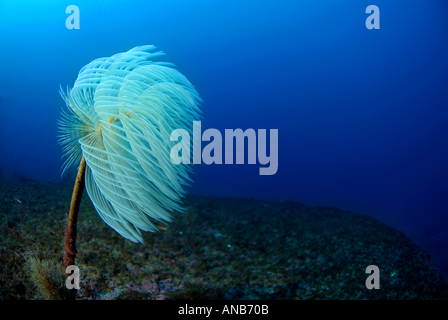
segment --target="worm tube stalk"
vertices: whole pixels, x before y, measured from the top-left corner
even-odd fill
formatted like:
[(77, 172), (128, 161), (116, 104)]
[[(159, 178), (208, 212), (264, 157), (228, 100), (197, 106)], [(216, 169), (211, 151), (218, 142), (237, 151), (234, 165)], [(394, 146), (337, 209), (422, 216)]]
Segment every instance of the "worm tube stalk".
[[(75, 183), (71, 202), (70, 211), (67, 222), (66, 229), (64, 245), (64, 265), (65, 269), (69, 266), (75, 264), (76, 250), (77, 223), (78, 213), (82, 195), (85, 185), (85, 176), (86, 164), (85, 159), (86, 158), (82, 157)], [(76, 293), (75, 289), (72, 289), (72, 297), (74, 300)], [(71, 276), (68, 273), (67, 276)]]

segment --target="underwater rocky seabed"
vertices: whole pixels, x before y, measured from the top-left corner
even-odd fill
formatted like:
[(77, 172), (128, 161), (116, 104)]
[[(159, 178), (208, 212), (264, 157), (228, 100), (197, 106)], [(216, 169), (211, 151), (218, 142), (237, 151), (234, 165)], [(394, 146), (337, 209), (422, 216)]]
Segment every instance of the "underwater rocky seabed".
[[(448, 299), (448, 288), (441, 276), (429, 264), (429, 256), (402, 233), (370, 217), (330, 207), (310, 207), (297, 202), (188, 196), (185, 200), (186, 213), (174, 213), (174, 219), (165, 232), (144, 234), (145, 244), (135, 244), (121, 237), (101, 220), (84, 192), (79, 215), (76, 265), (80, 268), (81, 287), (76, 299), (344, 299)], [(62, 266), (65, 223), (72, 191), (72, 186), (45, 185), (23, 179), (0, 181), (0, 299), (42, 299), (32, 280), (26, 260), (33, 256), (41, 260), (55, 261)], [(381, 271), (380, 290), (368, 290), (365, 286), (367, 265), (377, 265)]]

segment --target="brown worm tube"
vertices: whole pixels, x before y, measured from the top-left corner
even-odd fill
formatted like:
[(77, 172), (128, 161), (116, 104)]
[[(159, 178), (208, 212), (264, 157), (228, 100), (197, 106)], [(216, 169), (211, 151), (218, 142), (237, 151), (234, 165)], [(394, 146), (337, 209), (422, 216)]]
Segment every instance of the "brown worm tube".
[[(65, 269), (69, 266), (75, 264), (76, 250), (77, 223), (78, 213), (82, 195), (85, 185), (85, 176), (86, 164), (85, 159), (86, 158), (82, 157), (77, 176), (72, 196), (70, 211), (67, 222), (66, 229), (64, 245), (64, 265)], [(71, 289), (71, 298), (74, 299), (76, 295), (76, 289)], [(71, 276), (68, 273), (67, 276)]]

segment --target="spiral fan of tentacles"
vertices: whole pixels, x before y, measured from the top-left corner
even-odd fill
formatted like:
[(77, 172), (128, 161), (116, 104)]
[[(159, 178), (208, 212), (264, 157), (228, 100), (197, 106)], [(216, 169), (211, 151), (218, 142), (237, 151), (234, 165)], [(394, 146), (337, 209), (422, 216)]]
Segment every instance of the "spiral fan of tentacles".
[(200, 97), (190, 82), (169, 63), (152, 61), (164, 53), (154, 52), (155, 46), (142, 46), (105, 58), (96, 59), (81, 69), (73, 88), (65, 93), (61, 90), (61, 94), (66, 103), (68, 110), (63, 110), (59, 125), (61, 134), (60, 139), (66, 159), (63, 166), (63, 172), (70, 166), (78, 164), (84, 155), (87, 164), (85, 182), (87, 192), (98, 213), (105, 222), (124, 237), (134, 242), (143, 242), (140, 230), (154, 232), (161, 226), (171, 221), (170, 212), (177, 210), (182, 211), (181, 199), (185, 194), (184, 187), (190, 180), (191, 166), (183, 164), (175, 165), (170, 161), (170, 150), (178, 141), (170, 141), (171, 132), (176, 129), (186, 129), (192, 138), (192, 122), (199, 119), (199, 109)]

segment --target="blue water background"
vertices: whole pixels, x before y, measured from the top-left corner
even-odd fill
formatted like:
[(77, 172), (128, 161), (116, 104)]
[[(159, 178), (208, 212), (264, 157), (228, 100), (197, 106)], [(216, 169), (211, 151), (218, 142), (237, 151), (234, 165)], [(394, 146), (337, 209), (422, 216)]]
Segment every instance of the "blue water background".
[[(61, 152), (57, 142), (57, 122), (63, 102), (58, 92), (59, 85), (72, 86), (80, 69), (94, 59), (126, 51), (135, 46), (153, 44), (168, 54), (162, 59), (171, 62), (194, 84), (204, 101), (202, 129), (215, 128), (224, 133), (225, 129), (278, 129), (279, 137), (278, 172), (272, 176), (259, 176), (259, 165), (195, 165), (194, 184), (189, 191), (194, 194), (237, 197), (292, 199), (311, 205), (330, 205), (372, 216), (412, 236), (433, 232), (448, 231), (448, 25), (446, 1), (326, 1), (322, 0), (288, 1), (245, 0), (205, 1), (12, 1), (0, 0), (0, 166), (8, 176), (15, 170), (34, 178), (55, 183), (60, 181)], [(367, 6), (373, 4), (381, 8), (380, 30), (368, 30), (365, 25)], [(80, 8), (80, 30), (67, 30), (65, 7), (73, 4)]]

